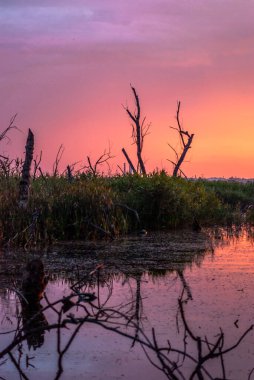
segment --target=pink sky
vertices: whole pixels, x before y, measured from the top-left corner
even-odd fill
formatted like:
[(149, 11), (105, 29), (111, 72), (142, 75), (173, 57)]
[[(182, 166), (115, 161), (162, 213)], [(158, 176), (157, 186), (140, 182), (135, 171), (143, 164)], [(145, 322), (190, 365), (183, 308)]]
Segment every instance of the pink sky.
[(192, 149), (183, 169), (189, 176), (225, 176), (254, 177), (254, 0), (139, 0), (132, 1), (114, 0), (74, 0), (70, 1), (58, 0), (14, 0), (8, 1), (0, 0), (0, 47), (1, 51), (0, 70), (0, 98), (1, 130), (6, 127), (11, 116), (18, 112), (17, 123), (22, 132), (12, 131), (10, 144), (1, 143), (0, 152), (14, 156), (23, 154), (27, 131), (30, 127), (36, 135), (36, 152), (43, 151), (43, 169), (51, 170), (58, 147), (62, 143), (65, 148), (61, 166), (84, 159), (88, 155), (95, 159), (110, 143), (112, 152), (116, 156), (112, 163), (113, 171), (117, 164), (122, 166), (124, 161), (120, 148), (125, 147), (135, 162), (135, 156), (131, 142), (131, 131), (130, 124), (122, 105), (134, 106), (129, 84), (135, 85), (140, 96), (143, 113), (151, 124), (150, 134), (145, 141), (144, 156), (148, 169), (164, 168), (171, 172), (173, 166), (166, 160), (174, 158), (166, 142), (177, 147), (178, 139), (169, 127), (175, 123), (176, 100), (182, 100), (182, 118), (185, 127), (195, 135)]

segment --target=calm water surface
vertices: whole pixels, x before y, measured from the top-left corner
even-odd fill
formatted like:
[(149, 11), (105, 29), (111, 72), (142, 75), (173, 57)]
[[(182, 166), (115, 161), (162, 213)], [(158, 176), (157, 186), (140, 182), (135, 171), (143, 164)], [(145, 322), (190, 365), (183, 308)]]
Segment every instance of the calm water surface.
[[(189, 336), (185, 339), (185, 327), (179, 311), (178, 299), (182, 296), (185, 317), (189, 328), (194, 335), (215, 343), (220, 333), (223, 332), (224, 343), (223, 350), (235, 344), (244, 332), (254, 322), (254, 250), (253, 243), (244, 232), (241, 237), (225, 241), (218, 239), (214, 252), (206, 252), (201, 263), (190, 265), (182, 271), (169, 272), (164, 275), (138, 274), (129, 277), (119, 274), (108, 278), (98, 289), (96, 283), (84, 286), (86, 292), (95, 292), (96, 297), (95, 304), (106, 302), (105, 306), (128, 316), (130, 322), (128, 327), (121, 325), (125, 323), (120, 317), (112, 322), (112, 326), (117, 328), (135, 337), (135, 331), (132, 327), (132, 322), (137, 325), (148, 338), (153, 341), (152, 330), (160, 348), (169, 345), (198, 359), (197, 343)], [(64, 356), (62, 379), (93, 379), (97, 380), (134, 379), (147, 379), (154, 380), (167, 379), (166, 375), (150, 362), (160, 364), (154, 352), (148, 350), (150, 361), (147, 358), (140, 344), (113, 331), (108, 331), (94, 323), (84, 323), (79, 332)], [(56, 331), (45, 331), (43, 344), (35, 350), (24, 342), (20, 350), (14, 348), (13, 353), (28, 379), (55, 379), (58, 366), (57, 337)], [(204, 379), (223, 378), (222, 367), (225, 368), (225, 378), (238, 380), (254, 378), (251, 372), (254, 367), (254, 338), (252, 330), (237, 347), (223, 356), (223, 366), (219, 359), (208, 360), (206, 365), (207, 373), (203, 373)], [(0, 302), (1, 319), (0, 332), (3, 333), (16, 327), (20, 304), (19, 300), (15, 292), (2, 290)], [(48, 284), (46, 293), (50, 302), (71, 294), (70, 285), (63, 278)], [(22, 378), (8, 356), (0, 360), (0, 378), (15, 380)], [(171, 359), (178, 363), (182, 375), (176, 372), (177, 378), (189, 379), (194, 367), (192, 360), (184, 359), (182, 354), (172, 354)], [(73, 330), (61, 329), (61, 348), (67, 342)], [(11, 341), (13, 334), (1, 335), (0, 350), (4, 349)], [(49, 323), (55, 323), (57, 315), (53, 310), (47, 310), (44, 314)], [(82, 316), (82, 311), (74, 307), (65, 314), (72, 313), (75, 317)], [(207, 345), (203, 344), (203, 350), (207, 350)], [(41, 304), (47, 305), (44, 299)], [(140, 332), (138, 337), (143, 338)]]

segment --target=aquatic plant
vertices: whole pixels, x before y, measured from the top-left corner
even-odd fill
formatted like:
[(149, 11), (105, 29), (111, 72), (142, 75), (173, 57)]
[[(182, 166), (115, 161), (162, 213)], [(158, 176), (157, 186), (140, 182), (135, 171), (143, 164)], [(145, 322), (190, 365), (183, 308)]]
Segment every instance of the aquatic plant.
[(68, 183), (64, 177), (45, 177), (36, 179), (31, 185), (30, 194), (30, 198), (26, 209), (20, 209), (18, 205), (18, 194), (17, 187), (18, 181), (13, 178), (10, 180), (0, 179), (0, 222), (2, 239), (5, 243), (8, 242), (25, 244), (29, 241), (33, 242), (42, 241), (50, 241), (53, 239), (83, 239), (103, 237), (107, 237), (111, 238), (117, 234), (126, 232), (126, 223), (124, 215), (120, 207), (114, 207), (117, 199), (115, 194), (105, 181), (97, 180), (77, 180), (72, 183)]
[(139, 214), (142, 226), (146, 228), (159, 229), (175, 228), (179, 227), (192, 225), (194, 216), (200, 220), (204, 225), (210, 225), (215, 222), (223, 222), (224, 207), (213, 191), (206, 191), (203, 184), (186, 180), (181, 178), (171, 177), (162, 172), (153, 174), (145, 177), (126, 175), (128, 176), (114, 177), (110, 180), (113, 188), (118, 194), (124, 203), (137, 210)]
[(27, 242), (50, 241), (54, 239), (68, 240), (73, 239), (113, 238), (118, 235), (136, 232), (144, 228), (150, 230), (166, 230), (172, 228), (191, 227), (194, 220), (198, 220), (202, 227), (217, 224), (231, 224), (254, 220), (252, 208), (253, 202), (253, 184), (211, 183), (207, 181), (194, 181), (169, 176), (164, 172), (144, 176), (134, 175), (114, 176), (110, 177), (92, 176), (87, 173), (74, 175), (71, 182), (63, 176), (53, 176), (45, 175), (35, 178), (31, 184), (29, 201), (26, 209), (20, 209), (18, 202), (19, 175), (15, 174), (10, 176), (0, 175), (0, 233), (1, 241), (5, 243), (9, 241), (15, 244), (26, 244)]

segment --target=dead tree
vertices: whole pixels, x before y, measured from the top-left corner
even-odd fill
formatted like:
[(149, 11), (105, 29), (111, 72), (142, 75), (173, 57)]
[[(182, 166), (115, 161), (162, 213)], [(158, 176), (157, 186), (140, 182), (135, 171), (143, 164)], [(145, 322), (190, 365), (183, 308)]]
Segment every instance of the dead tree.
[(168, 160), (169, 161), (174, 165), (173, 174), (174, 177), (177, 177), (180, 172), (180, 175), (186, 176), (180, 168), (185, 159), (187, 153), (191, 146), (194, 136), (194, 134), (190, 134), (187, 130), (184, 130), (181, 124), (180, 119), (180, 111), (181, 103), (179, 100), (177, 103), (176, 121), (177, 119), (177, 127), (169, 127), (177, 131), (180, 138), (181, 148), (181, 152), (179, 153), (169, 144), (168, 144), (170, 148), (174, 151), (176, 157), (176, 161)]
[(17, 114), (15, 114), (10, 120), (8, 127), (2, 132), (0, 132), (0, 141), (6, 138), (8, 138), (7, 133), (8, 135), (8, 132), (12, 129), (18, 129), (16, 125), (14, 124)]
[(102, 165), (105, 164), (107, 165), (109, 170), (110, 170), (110, 166), (108, 161), (113, 158), (115, 157), (111, 155), (111, 150), (110, 145), (108, 149), (109, 150), (104, 150), (103, 154), (94, 162), (96, 163), (92, 163), (90, 156), (87, 156), (87, 161), (88, 165), (86, 165), (82, 168), (85, 169), (86, 169), (88, 173), (92, 175), (93, 177), (97, 177), (99, 173), (99, 172), (98, 168)]
[[(137, 150), (138, 167), (138, 171), (140, 170), (141, 174), (146, 175), (146, 171), (144, 163), (142, 156), (142, 152), (144, 143), (144, 139), (145, 137), (148, 133), (150, 126), (150, 124), (146, 124), (146, 118), (145, 116), (142, 120), (141, 117), (141, 110), (140, 105), (139, 98), (136, 91), (134, 87), (130, 86), (133, 93), (135, 101), (136, 109), (133, 113), (130, 111), (128, 107), (124, 107), (128, 115), (132, 121), (132, 136), (133, 142), (136, 146)], [(130, 160), (130, 159), (127, 158), (128, 156), (125, 150), (122, 150), (127, 160), (131, 167), (133, 167), (133, 165)]]
[(34, 136), (31, 130), (29, 128), (28, 135), (25, 150), (26, 150), (25, 155), (25, 160), (23, 165), (21, 178), (19, 186), (19, 203), (20, 207), (26, 207), (27, 205), (29, 194), (30, 175), (31, 165), (33, 159), (34, 143)]
[(130, 168), (131, 168), (132, 172), (136, 174), (137, 172), (133, 165), (133, 164), (128, 155), (125, 149), (123, 148), (122, 147), (122, 151), (128, 163)]

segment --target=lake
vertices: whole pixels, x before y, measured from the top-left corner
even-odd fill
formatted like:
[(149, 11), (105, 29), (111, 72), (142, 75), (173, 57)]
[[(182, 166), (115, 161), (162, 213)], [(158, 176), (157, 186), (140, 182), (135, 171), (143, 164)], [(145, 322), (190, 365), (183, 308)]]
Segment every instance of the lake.
[(41, 302), (42, 307), (33, 311), (34, 324), (27, 326), (27, 315), (22, 307), (18, 290), (24, 265), (29, 257), (38, 257), (38, 253), (2, 252), (0, 280), (2, 284), (0, 294), (1, 332), (0, 348), (2, 352), (15, 338), (17, 343), (0, 360), (0, 378), (7, 379), (93, 379), (97, 380), (136, 379), (232, 379), (254, 379), (254, 342), (252, 328), (254, 309), (253, 291), (254, 287), (254, 251), (252, 230), (241, 229), (227, 230), (218, 229), (199, 234), (185, 231), (160, 234), (149, 234), (145, 237), (132, 237), (105, 243), (59, 243), (55, 247), (40, 254), (49, 278), (46, 290), (46, 297)]

